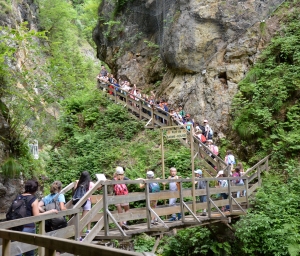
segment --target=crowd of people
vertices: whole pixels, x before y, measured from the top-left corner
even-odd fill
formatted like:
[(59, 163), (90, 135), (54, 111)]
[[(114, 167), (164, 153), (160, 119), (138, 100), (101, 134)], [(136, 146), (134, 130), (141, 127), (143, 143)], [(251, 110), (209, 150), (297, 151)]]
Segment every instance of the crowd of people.
[[(62, 184), (60, 181), (56, 181), (51, 184), (50, 190), (50, 194), (44, 197), (40, 201), (35, 197), (38, 187), (38, 182), (33, 180), (28, 180), (25, 184), (25, 192), (20, 195), (21, 199), (26, 201), (27, 209), (27, 217), (41, 215), (39, 214), (57, 213), (62, 210), (66, 210), (65, 203), (65, 198), (64, 194), (61, 194)], [(235, 186), (243, 186), (244, 182), (242, 176), (244, 172), (242, 163), (238, 163), (234, 169), (235, 161), (234, 157), (230, 151), (228, 151), (225, 160), (232, 169), (231, 177), (241, 177), (231, 181), (219, 179), (216, 186), (223, 188), (228, 187), (228, 182)], [(83, 171), (79, 179), (75, 181), (74, 190), (74, 195), (78, 189), (82, 188), (85, 194), (96, 185), (92, 181), (88, 171)], [(148, 180), (152, 181), (147, 183), (141, 182), (139, 185), (140, 188), (145, 188), (147, 184), (150, 193), (160, 192), (160, 184), (157, 180), (153, 171), (148, 170), (146, 174), (146, 178), (138, 178), (138, 180)], [(180, 183), (175, 180), (182, 178), (177, 175), (177, 170), (174, 166), (170, 168), (169, 183), (169, 191), (180, 191)], [(127, 195), (128, 191), (126, 184), (115, 184), (113, 187), (113, 192), (114, 196)], [(117, 166), (113, 178), (115, 181), (129, 180), (129, 178), (125, 176), (125, 171), (123, 167)], [(81, 218), (82, 218), (92, 209), (92, 202), (90, 196), (82, 206), (83, 210)], [(118, 212), (121, 213), (130, 211), (129, 203), (119, 203), (115, 205)], [(36, 233), (35, 223), (29, 223), (24, 226), (21, 231), (29, 233)], [(195, 182), (196, 189), (206, 189), (207, 183), (201, 179)], [(174, 221), (182, 219), (182, 212), (177, 213), (173, 213), (168, 221)], [(60, 209), (44, 210), (50, 204), (57, 200)], [(118, 223), (122, 229), (127, 230), (129, 229), (127, 221), (122, 221)], [(194, 171), (196, 178), (203, 178), (203, 171), (199, 169)], [(151, 219), (151, 225), (158, 225), (158, 220), (155, 215), (152, 214)], [(169, 206), (176, 206), (177, 198), (169, 198)], [(150, 200), (150, 207), (154, 210), (157, 206), (157, 200)], [(46, 232), (49, 232), (58, 229), (51, 226), (51, 221), (46, 227)], [(197, 199), (202, 203), (207, 202), (207, 195), (202, 195)], [(226, 176), (223, 170), (218, 172), (217, 177), (221, 178)], [(245, 196), (245, 190), (241, 191), (238, 191), (236, 197)], [(220, 198), (227, 199), (229, 194), (225, 192), (220, 194)], [(85, 233), (86, 236), (90, 231), (91, 223), (88, 223)], [(34, 256), (34, 250), (25, 253), (26, 256)], [(222, 211), (230, 211), (229, 205), (222, 207)], [(207, 216), (206, 209), (204, 209), (200, 216)], [(65, 225), (58, 228), (66, 227), (67, 223), (65, 220)], [(82, 232), (79, 240), (82, 240), (83, 233)], [(162, 185), (167, 185), (163, 181)], [(102, 187), (97, 188), (101, 189)]]
[[(213, 141), (213, 131), (209, 124), (207, 118), (201, 123), (194, 120), (189, 113), (186, 113), (181, 106), (169, 109), (169, 103), (165, 100), (158, 100), (153, 90), (150, 95), (142, 94), (140, 89), (137, 89), (136, 85), (131, 86), (130, 82), (121, 79), (117, 80), (113, 75), (108, 73), (103, 65), (97, 79), (101, 82), (112, 85), (108, 93), (112, 93), (115, 88), (129, 94), (137, 100), (142, 100), (151, 106), (165, 111), (180, 125), (184, 125), (188, 131), (192, 131), (194, 136), (205, 145), (207, 152), (213, 160), (219, 154), (219, 150)], [(27, 217), (32, 216), (37, 216), (41, 214), (58, 213), (59, 210), (66, 210), (64, 195), (60, 193), (62, 188), (62, 184), (59, 180), (52, 183), (50, 189), (50, 194), (39, 200), (35, 197), (38, 187), (37, 181), (29, 180), (25, 184), (25, 192), (18, 197), (26, 201), (27, 209)], [(79, 179), (75, 181), (74, 193), (81, 188), (85, 193), (95, 186), (88, 171), (83, 171)], [(231, 171), (229, 175), (235, 177), (241, 177), (244, 171), (241, 162), (236, 165), (235, 159), (231, 151), (227, 151), (226, 156), (224, 160), (227, 166), (230, 166)], [(146, 174), (146, 179), (138, 178), (142, 180), (151, 180), (151, 183), (140, 183), (140, 188), (144, 188), (148, 184), (150, 193), (160, 192), (160, 186), (156, 179), (153, 171), (149, 170)], [(180, 188), (179, 183), (175, 180), (180, 178), (177, 174), (177, 169), (173, 166), (170, 170), (169, 183), (169, 191), (178, 191)], [(113, 180), (130, 180), (125, 175), (125, 171), (123, 167), (119, 166), (115, 169)], [(129, 194), (126, 184), (116, 184), (114, 187), (114, 193), (116, 196)], [(92, 206), (91, 197), (83, 204), (82, 219), (91, 210)], [(127, 212), (130, 210), (129, 203), (121, 203), (115, 205), (118, 213)], [(28, 223), (22, 229), (23, 232), (32, 233), (36, 233), (35, 223)], [(175, 221), (182, 219), (182, 213), (173, 213), (168, 221)], [(197, 189), (206, 189), (206, 182), (200, 180), (195, 183)], [(58, 201), (59, 209), (45, 210), (49, 204)], [(217, 186), (222, 187), (228, 187), (228, 180), (219, 180)], [(243, 178), (233, 181), (233, 185), (240, 186), (244, 185)], [(122, 229), (128, 230), (127, 221), (122, 221), (118, 223)], [(55, 230), (49, 221), (46, 225), (46, 233)], [(199, 169), (194, 171), (197, 178), (203, 178), (203, 172)], [(176, 204), (178, 198), (169, 198), (169, 205), (172, 206)], [(157, 200), (150, 200), (150, 208), (155, 209), (157, 205)], [(157, 225), (158, 219), (152, 214), (151, 225)], [(207, 202), (207, 196), (203, 195), (199, 197), (199, 202)], [(87, 223), (85, 234), (89, 234), (91, 227), (91, 223)], [(245, 196), (245, 191), (238, 191), (236, 197)], [(225, 173), (222, 170), (218, 172), (217, 177), (225, 177)], [(221, 192), (222, 199), (227, 199), (229, 194)], [(25, 253), (26, 256), (34, 256), (34, 250)], [(222, 211), (229, 211), (229, 205), (222, 207)], [(214, 162), (208, 161), (211, 166), (216, 169)], [(204, 209), (201, 215), (206, 217), (206, 209)]]

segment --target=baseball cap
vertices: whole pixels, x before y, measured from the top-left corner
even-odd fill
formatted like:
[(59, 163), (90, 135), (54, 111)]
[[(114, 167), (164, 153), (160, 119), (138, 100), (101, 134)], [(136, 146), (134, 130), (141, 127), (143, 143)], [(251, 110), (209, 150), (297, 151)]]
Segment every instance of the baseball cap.
[(208, 123), (208, 119), (207, 121), (206, 119), (202, 122), (207, 123)]
[(219, 176), (224, 174), (224, 171), (222, 170), (220, 170), (217, 175), (216, 177), (220, 177)]
[(199, 170), (193, 171), (196, 173), (202, 175), (202, 170), (198, 169)]
[(116, 173), (119, 175), (124, 174), (124, 169), (122, 167), (118, 166), (116, 168)]
[(152, 171), (147, 171), (147, 177), (154, 177), (154, 172)]
[(210, 139), (206, 141), (209, 142), (213, 143), (214, 142)]

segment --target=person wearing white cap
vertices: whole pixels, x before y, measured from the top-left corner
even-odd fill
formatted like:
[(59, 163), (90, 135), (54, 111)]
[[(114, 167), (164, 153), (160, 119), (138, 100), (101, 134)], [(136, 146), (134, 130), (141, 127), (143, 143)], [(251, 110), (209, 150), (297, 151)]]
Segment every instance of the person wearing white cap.
[[(167, 178), (172, 180), (176, 179), (179, 179), (179, 176), (177, 176), (177, 169), (175, 167), (171, 167), (170, 170), (170, 176)], [(178, 191), (178, 183), (174, 181), (169, 183), (169, 190), (172, 191)], [(178, 220), (176, 217), (176, 213), (173, 213), (171, 219), (170, 217), (169, 221), (173, 221), (180, 220), (182, 215), (180, 214), (182, 213), (178, 213)], [(176, 204), (177, 198), (170, 198), (169, 201), (169, 206), (172, 206)]]
[(208, 120), (205, 119), (203, 122), (204, 122), (205, 131), (204, 134), (207, 140), (208, 139), (212, 139), (212, 130), (208, 123)]
[[(149, 192), (152, 193), (160, 192), (160, 187), (159, 183), (155, 182), (151, 182), (153, 183), (148, 183), (149, 187)], [(154, 179), (154, 172), (150, 170), (146, 172), (147, 179)], [(150, 200), (150, 207), (153, 209), (155, 209), (157, 205), (157, 200)], [(152, 216), (151, 224), (153, 225), (157, 225), (158, 223), (156, 218), (154, 217), (156, 216)], [(145, 187), (145, 183), (140, 183), (139, 186), (140, 188), (144, 188)], [(136, 180), (144, 180), (146, 179), (139, 178)], [(155, 178), (158, 179), (160, 178)]]
[[(228, 181), (226, 180), (219, 180), (218, 182), (220, 187), (223, 188), (228, 187)], [(225, 177), (224, 175), (224, 171), (222, 170), (220, 171), (219, 171), (216, 177)], [(224, 198), (222, 199), (227, 199), (228, 197), (228, 193), (221, 193), (221, 196)], [(226, 207), (222, 207), (222, 211), (229, 211), (229, 205), (224, 206)]]
[[(206, 189), (206, 182), (201, 180), (197, 182), (197, 187), (195, 188), (200, 189)], [(198, 178), (202, 178), (202, 170), (199, 169), (195, 171), (196, 177)], [(202, 195), (201, 197), (200, 195), (200, 202), (203, 203), (203, 202), (207, 202), (207, 197), (206, 195)], [(207, 209), (204, 209), (201, 215), (201, 216), (205, 216), (207, 215), (206, 210)]]
[[(126, 184), (115, 184), (114, 187), (114, 193), (116, 196), (129, 194), (128, 193), (128, 190)], [(114, 179), (117, 180), (129, 180), (128, 178), (124, 176), (124, 171), (123, 167), (119, 166), (117, 166), (115, 170)], [(129, 203), (122, 203), (120, 204), (116, 204), (115, 206), (117, 207), (118, 213), (122, 213), (123, 211), (123, 207), (125, 212), (128, 212), (130, 208), (129, 207)], [(121, 222), (119, 223), (122, 228), (122, 229), (127, 230), (129, 229), (127, 225), (126, 220), (125, 222)]]

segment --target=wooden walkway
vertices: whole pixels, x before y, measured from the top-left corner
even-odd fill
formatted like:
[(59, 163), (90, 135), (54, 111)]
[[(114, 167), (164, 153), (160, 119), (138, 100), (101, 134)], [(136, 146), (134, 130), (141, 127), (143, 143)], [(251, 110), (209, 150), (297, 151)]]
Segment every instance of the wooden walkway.
[[(177, 126), (187, 130), (187, 135), (188, 135), (186, 140), (181, 139), (180, 142), (186, 147), (190, 148), (191, 142), (191, 138), (190, 133), (185, 126), (181, 124), (177, 121), (172, 118), (169, 113), (163, 110), (150, 105), (141, 98), (132, 95), (111, 84), (107, 84), (103, 82), (98, 82), (98, 88), (104, 91), (109, 98), (117, 104), (121, 104), (131, 113), (133, 117), (140, 120), (144, 120), (146, 123), (145, 128), (156, 128), (170, 126)], [(201, 165), (201, 169), (205, 171), (208, 175), (214, 177), (219, 170), (224, 170), (225, 174), (229, 172), (229, 168), (225, 162), (218, 156), (216, 155), (204, 144), (196, 137), (192, 135), (192, 139), (194, 154), (194, 158), (199, 158)], [(216, 166), (215, 170), (208, 162), (212, 163)]]
[[(208, 201), (203, 203), (191, 201), (193, 189), (183, 187), (191, 187), (191, 179), (179, 179), (181, 191), (162, 191), (158, 193), (149, 193), (149, 186), (145, 187), (145, 192), (136, 192), (123, 196), (116, 196), (109, 194), (110, 188), (115, 184), (122, 183), (139, 185), (143, 181), (139, 180), (117, 181), (98, 181), (95, 185), (74, 207), (70, 201), (66, 204), (67, 210), (54, 214), (49, 214), (9, 221), (0, 222), (0, 238), (2, 238), (1, 255), (11, 256), (37, 247), (39, 256), (48, 255), (55, 255), (55, 250), (67, 252), (61, 255), (92, 255), (97, 253), (101, 255), (155, 255), (151, 253), (139, 253), (109, 248), (104, 246), (91, 244), (94, 240), (117, 239), (123, 240), (128, 239), (133, 235), (141, 233), (162, 234), (176, 227), (184, 227), (198, 225), (203, 225), (218, 221), (230, 222), (230, 218), (245, 214), (249, 206), (249, 199), (261, 184), (261, 173), (268, 170), (268, 156), (247, 171), (243, 177), (245, 186), (233, 186), (232, 181), (238, 178), (221, 178), (228, 180), (229, 186), (225, 188), (214, 187), (219, 178), (204, 178), (195, 180), (204, 180), (207, 185), (206, 189), (195, 190), (195, 196), (207, 195)], [(58, 216), (67, 216), (69, 220), (67, 228), (45, 233), (45, 220)], [(146, 207), (130, 209), (128, 213), (118, 213), (110, 210), (109, 206), (119, 203), (137, 202), (138, 201), (146, 201)], [(39, 234), (37, 235), (7, 230), (8, 228), (33, 222), (39, 226)], [(153, 210), (150, 206), (150, 200), (163, 200), (171, 198), (178, 198), (178, 202), (175, 206), (161, 205)], [(88, 197), (92, 198), (93, 207), (85, 217), (80, 219), (83, 204)], [(89, 222), (93, 223), (91, 232), (85, 236), (82, 242), (78, 242), (80, 233)], [(180, 221), (169, 222), (164, 217), (179, 212), (184, 213)], [(140, 224), (130, 225), (128, 231), (124, 231), (119, 225), (120, 221), (134, 221)], [(235, 192), (246, 190), (246, 197), (234, 198)], [(217, 194), (226, 193), (230, 196), (225, 200), (217, 200)], [(66, 193), (74, 188), (74, 182), (63, 189), (62, 193)], [(220, 210), (223, 205), (230, 205), (230, 211), (225, 213)], [(159, 225), (151, 225), (151, 216), (158, 218)], [(207, 217), (198, 216), (203, 209), (207, 209)], [(99, 187), (102, 187), (101, 194), (97, 196), (96, 192)], [(155, 180), (160, 183), (171, 181), (171, 180)], [(147, 184), (151, 181), (144, 181)]]

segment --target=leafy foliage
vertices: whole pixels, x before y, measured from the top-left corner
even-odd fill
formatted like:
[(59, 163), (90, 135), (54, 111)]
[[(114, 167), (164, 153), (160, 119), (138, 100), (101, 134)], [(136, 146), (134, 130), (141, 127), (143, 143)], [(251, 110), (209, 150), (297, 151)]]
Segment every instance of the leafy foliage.
[(291, 176), (287, 183), (282, 182), (284, 177), (268, 175), (263, 180), (264, 186), (256, 195), (254, 203), (255, 203), (255, 208), (245, 216), (235, 225), (237, 238), (240, 240), (242, 250), (248, 255), (273, 255), (290, 255), (295, 256), (300, 254), (300, 233), (299, 210), (300, 206), (299, 201), (299, 176), (297, 175)]
[[(273, 39), (271, 44), (263, 53), (259, 61), (247, 75), (245, 79), (239, 84), (240, 88), (240, 93), (236, 95), (233, 105), (235, 119), (232, 127), (237, 131), (241, 139), (245, 140), (249, 143), (256, 145), (255, 151), (258, 156), (263, 155), (272, 151), (279, 163), (284, 159), (288, 157), (294, 157), (299, 154), (300, 148), (298, 142), (300, 138), (299, 127), (300, 114), (299, 109), (300, 75), (300, 32), (298, 28), (300, 24), (299, 19), (300, 9), (297, 7), (289, 14), (284, 23), (281, 33)], [(296, 6), (298, 1), (295, 1)]]
[(151, 252), (152, 249), (155, 243), (155, 237), (152, 237), (147, 235), (143, 233), (143, 234), (140, 235), (135, 237), (134, 240), (134, 248), (136, 252)]
[(166, 256), (173, 255), (189, 256), (194, 255), (198, 255), (200, 256), (205, 255), (209, 255), (213, 253), (213, 255), (223, 255), (224, 252), (230, 255), (231, 251), (231, 245), (227, 242), (222, 243), (215, 241), (210, 230), (204, 227), (200, 227), (188, 228), (177, 231), (179, 232), (175, 236), (164, 238), (166, 239), (162, 242), (163, 246), (158, 248), (158, 252), (162, 255)]

